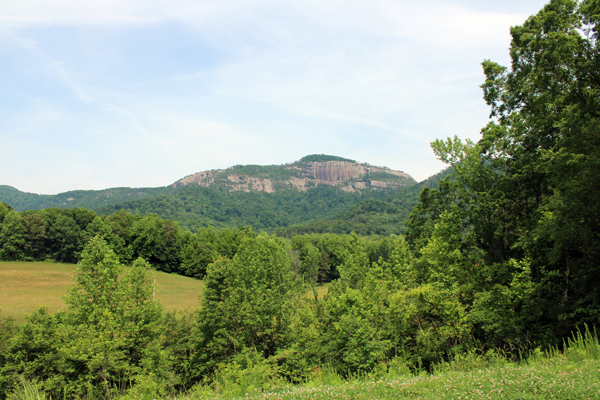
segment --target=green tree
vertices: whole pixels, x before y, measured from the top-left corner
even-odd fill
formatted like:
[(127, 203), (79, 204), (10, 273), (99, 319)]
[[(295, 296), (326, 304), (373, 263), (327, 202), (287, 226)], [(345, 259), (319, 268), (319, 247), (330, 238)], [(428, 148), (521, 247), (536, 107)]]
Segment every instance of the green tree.
[(215, 252), (213, 244), (210, 242), (203, 241), (200, 235), (194, 235), (188, 232), (187, 233), (187, 240), (184, 242), (188, 242), (182, 246), (180, 257), (181, 261), (180, 272), (187, 276), (198, 278), (202, 278), (205, 276), (208, 265), (215, 261)]
[(298, 252), (299, 264), (299, 269), (296, 271), (299, 278), (309, 283), (314, 284), (318, 281), (320, 268), (322, 260), (322, 251), (314, 244), (310, 235), (299, 235), (292, 237), (290, 241), (292, 250)]
[(100, 217), (96, 216), (91, 223), (87, 224), (85, 230), (82, 234), (82, 238), (83, 242), (87, 244), (91, 239), (97, 236), (102, 239), (108, 243), (112, 244), (114, 237), (111, 225)]
[(600, 207), (595, 200), (599, 194), (598, 168), (600, 164), (600, 61), (598, 43), (600, 4), (596, 1), (551, 0), (538, 14), (530, 17), (523, 25), (511, 28), (511, 69), (489, 61), (483, 63), (486, 80), (482, 87), (494, 121), (482, 130), (482, 137), (477, 144), (453, 139), (435, 141), (432, 146), (438, 158), (454, 167), (454, 182), (438, 192), (425, 192), (409, 223), (408, 240), (421, 257), (418, 263), (429, 271), (442, 270), (444, 279), (451, 275), (461, 294), (460, 302), (470, 310), (475, 332), (479, 340), (491, 339), (489, 346), (497, 346), (504, 335), (512, 341), (554, 343), (580, 323), (600, 323), (600, 290), (595, 283), (600, 277), (597, 259), (600, 252)]
[(241, 244), (233, 260), (220, 259), (210, 266), (207, 273), (204, 295), (198, 317), (199, 323), (199, 334), (196, 365), (208, 374), (217, 362), (222, 362), (246, 349), (254, 351), (266, 358), (273, 355), (290, 341), (290, 323), (293, 311), (293, 303), (296, 293), (290, 259), (286, 243), (279, 239), (262, 233), (255, 238), (246, 238)]
[(70, 217), (65, 215), (59, 214), (54, 222), (50, 226), (48, 236), (50, 247), (53, 253), (53, 259), (60, 262), (74, 263), (78, 260), (82, 246), (80, 239), (81, 229), (77, 223)]
[(24, 213), (22, 220), (24, 231), (24, 236), (25, 242), (24, 246), (25, 256), (30, 260), (43, 260), (46, 253), (46, 249), (47, 231), (48, 227), (46, 222), (38, 212), (32, 213)]
[(132, 241), (131, 246), (133, 251), (134, 257), (141, 257), (160, 270), (167, 272), (177, 272), (180, 262), (181, 243), (182, 232), (177, 223), (170, 220), (164, 220), (160, 218), (155, 214), (150, 214), (133, 223), (130, 232)]
[(233, 259), (237, 252), (239, 247), (247, 238), (253, 238), (255, 235), (251, 227), (242, 227), (240, 228), (225, 228), (219, 230), (216, 236), (212, 235), (212, 230), (207, 230), (204, 234), (214, 238), (212, 242), (216, 253), (229, 259)]
[(538, 302), (545, 315), (539, 322), (547, 326), (548, 335), (567, 334), (576, 323), (598, 323), (599, 289), (593, 282), (600, 278), (596, 259), (600, 253), (600, 207), (596, 199), (600, 193), (600, 183), (597, 172), (600, 165), (600, 132), (598, 123), (600, 115), (600, 63), (598, 41), (600, 2), (554, 0), (520, 26), (512, 29), (511, 70), (489, 61), (483, 63), (487, 79), (483, 86), (485, 97), (499, 123), (490, 125), (482, 132), (481, 153), (486, 157), (500, 159), (506, 188), (513, 189), (513, 207), (509, 208), (512, 223), (520, 238), (515, 244), (529, 260), (532, 275), (539, 286)]
[(19, 325), (14, 334), (4, 340), (1, 347), (5, 347), (5, 362), (0, 365), (0, 395), (10, 393), (11, 389), (17, 388), (21, 383), (22, 378), (32, 381), (41, 382), (44, 390), (55, 395), (67, 395), (68, 388), (67, 362), (62, 354), (62, 347), (61, 326), (60, 319), (48, 313), (45, 308), (41, 308), (26, 317), (25, 322)]
[(103, 218), (109, 224), (110, 224), (113, 235), (113, 240), (111, 246), (123, 264), (130, 264), (134, 258), (132, 244), (133, 240), (132, 233), (133, 224), (142, 218), (138, 215), (133, 215), (121, 210)]
[(7, 261), (18, 260), (22, 260), (24, 257), (24, 253), (25, 241), (23, 224), (21, 215), (15, 211), (10, 211), (6, 215), (2, 224), (0, 227), (0, 258)]
[(5, 217), (9, 212), (13, 210), (13, 208), (9, 205), (5, 203), (0, 201), (0, 223), (2, 223)]
[[(365, 250), (360, 239), (356, 233), (352, 232), (348, 246), (348, 251), (344, 260), (343, 264), (339, 266), (340, 277), (334, 286), (342, 288), (349, 288), (362, 290), (364, 285), (364, 280), (369, 270), (369, 261)], [(333, 288), (332, 289), (337, 290), (337, 288)]]
[(152, 280), (148, 274), (149, 266), (144, 260), (138, 259), (120, 280), (123, 268), (116, 255), (101, 238), (95, 236), (83, 250), (81, 261), (78, 265), (76, 282), (64, 299), (69, 307), (65, 318), (66, 324), (64, 334), (67, 339), (63, 349), (66, 357), (75, 367), (77, 376), (72, 383), (74, 391), (80, 392), (88, 382), (94, 385), (106, 397), (111, 391), (145, 373), (151, 372), (160, 377), (165, 372), (162, 368), (168, 368), (167, 355), (156, 349), (159, 339), (159, 323), (162, 317), (160, 305), (154, 301)]
[(66, 334), (69, 338), (65, 347), (66, 356), (78, 367), (78, 390), (81, 390), (85, 383), (89, 382), (100, 389), (105, 396), (117, 385), (121, 377), (125, 375), (127, 370), (125, 338), (121, 334), (125, 309), (125, 292), (118, 278), (122, 271), (122, 267), (116, 256), (103, 240), (94, 237), (83, 251), (81, 260), (78, 264), (76, 282), (65, 297), (65, 301), (69, 307), (67, 318), (68, 323)]
[(129, 374), (133, 375), (131, 379), (137, 381), (148, 378), (154, 381), (156, 387), (161, 388), (173, 387), (176, 383), (172, 375), (172, 352), (162, 347), (161, 326), (163, 318), (162, 305), (155, 300), (156, 285), (150, 274), (150, 264), (139, 257), (124, 275), (120, 282), (124, 295), (124, 300), (121, 331), (124, 338), (125, 355), (129, 366)]

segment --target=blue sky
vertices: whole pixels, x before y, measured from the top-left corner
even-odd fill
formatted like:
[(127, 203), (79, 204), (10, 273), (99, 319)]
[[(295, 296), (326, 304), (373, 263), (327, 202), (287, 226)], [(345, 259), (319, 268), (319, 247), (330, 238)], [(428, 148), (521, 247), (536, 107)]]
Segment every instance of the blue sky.
[(546, 4), (536, 0), (489, 2), (469, 0), (424, 1), (384, 0), (310, 0), (288, 1), (252, 0), (204, 1), (170, 0), (3, 0), (0, 9), (0, 183), (29, 192), (51, 194), (72, 190), (128, 186), (133, 187), (164, 186), (195, 172), (241, 164), (280, 164), (294, 161), (308, 154), (332, 154), (401, 170), (421, 181), (445, 167), (430, 150), (430, 141), (455, 135), (476, 140), (489, 115), (479, 87), (484, 79), (480, 64), (486, 58), (508, 65), (509, 27), (520, 24)]

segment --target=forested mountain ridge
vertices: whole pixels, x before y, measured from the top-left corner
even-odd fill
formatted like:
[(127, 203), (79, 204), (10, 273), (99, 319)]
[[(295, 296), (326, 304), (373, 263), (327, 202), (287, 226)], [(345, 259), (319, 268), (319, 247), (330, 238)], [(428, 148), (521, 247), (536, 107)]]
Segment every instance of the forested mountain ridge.
[(353, 231), (360, 235), (379, 235), (402, 234), (406, 229), (406, 223), (413, 208), (419, 202), (419, 195), (423, 188), (436, 189), (441, 180), (451, 175), (454, 169), (449, 167), (415, 185), (403, 187), (387, 193), (385, 197), (380, 200), (371, 198), (362, 201), (346, 209), (331, 217), (290, 226), (277, 231), (277, 235), (289, 237), (296, 235), (310, 233), (325, 233), (348, 234)]
[(47, 195), (24, 192), (8, 185), (0, 185), (0, 200), (12, 206), (15, 210), (20, 211), (53, 207), (64, 208), (83, 207), (89, 209), (98, 209), (102, 207), (127, 201), (134, 201), (146, 197), (167, 196), (188, 184), (195, 183), (202, 187), (211, 187), (219, 190), (232, 191), (265, 191), (271, 193), (278, 190), (297, 189), (304, 191), (322, 184), (339, 187), (348, 192), (352, 192), (371, 188), (378, 189), (391, 189), (416, 184), (415, 180), (408, 174), (383, 167), (375, 167), (365, 163), (360, 164), (353, 160), (340, 157), (319, 154), (306, 156), (293, 163), (282, 165), (238, 165), (222, 170), (212, 170), (189, 175), (168, 186), (152, 188), (148, 187), (138, 188), (122, 187), (99, 190), (74, 190), (53, 195)]
[[(120, 210), (142, 215), (154, 213), (161, 217), (177, 221), (184, 228), (194, 231), (201, 227), (230, 227), (251, 226), (258, 230), (273, 231), (311, 220), (330, 218), (366, 199), (382, 199), (391, 193), (413, 186), (416, 182), (407, 174), (382, 167), (375, 167), (340, 157), (323, 155), (311, 155), (291, 164), (266, 166), (250, 165), (239, 165), (223, 170), (209, 171), (188, 176), (167, 187), (149, 188), (114, 188), (96, 191), (92, 190), (78, 190), (52, 195), (41, 195), (21, 192), (9, 186), (0, 186), (0, 200), (11, 205), (16, 211), (37, 210), (54, 207), (61, 208), (80, 207), (95, 211), (100, 215), (108, 215)], [(406, 215), (411, 210), (404, 210)]]
[(106, 205), (118, 203), (129, 200), (136, 200), (146, 196), (155, 197), (170, 192), (167, 188), (163, 187), (153, 188), (134, 188), (124, 187), (99, 190), (75, 190), (61, 193), (54, 195), (47, 195), (23, 192), (13, 187), (5, 185), (0, 185), (0, 201), (10, 204), (16, 211), (37, 210), (53, 207), (62, 208), (68, 208), (81, 207), (89, 209), (96, 209)]

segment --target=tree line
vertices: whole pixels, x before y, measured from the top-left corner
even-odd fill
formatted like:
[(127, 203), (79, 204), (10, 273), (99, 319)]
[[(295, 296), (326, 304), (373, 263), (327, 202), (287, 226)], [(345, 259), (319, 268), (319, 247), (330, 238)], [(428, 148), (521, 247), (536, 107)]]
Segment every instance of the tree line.
[[(251, 227), (229, 228), (201, 228), (195, 233), (182, 229), (177, 222), (159, 217), (155, 214), (140, 215), (119, 211), (103, 217), (83, 208), (65, 209), (52, 208), (17, 212), (10, 206), (0, 201), (0, 261), (47, 261), (77, 263), (86, 244), (95, 236), (105, 241), (123, 265), (130, 265), (138, 258), (143, 258), (156, 270), (200, 279), (204, 277), (208, 266), (220, 257), (233, 259), (242, 240), (257, 236)], [(348, 253), (349, 235), (323, 234), (306, 234), (288, 239), (287, 249), (295, 261), (294, 267), (297, 275), (313, 283), (329, 282), (338, 277), (338, 268)], [(369, 236), (361, 238), (368, 250), (370, 260), (375, 261), (381, 257), (388, 258), (393, 237), (377, 236)]]

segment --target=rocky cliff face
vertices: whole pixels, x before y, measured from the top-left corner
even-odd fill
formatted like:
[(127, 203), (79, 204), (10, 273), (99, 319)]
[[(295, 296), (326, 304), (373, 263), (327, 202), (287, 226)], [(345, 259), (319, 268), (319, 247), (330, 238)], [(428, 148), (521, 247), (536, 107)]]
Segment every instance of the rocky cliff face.
[(313, 176), (324, 183), (332, 184), (339, 181), (347, 181), (363, 177), (368, 174), (376, 173), (387, 174), (404, 179), (412, 179), (409, 175), (403, 172), (397, 171), (360, 164), (343, 161), (332, 161), (328, 162), (309, 162), (307, 167), (294, 167), (300, 169), (304, 176)]
[(232, 168), (224, 170), (216, 170), (200, 172), (186, 177), (176, 182), (172, 186), (176, 187), (194, 184), (204, 187), (221, 187), (231, 191), (265, 191), (270, 193), (276, 190), (292, 187), (304, 191), (319, 185), (331, 185), (338, 186), (343, 190), (352, 192), (369, 188), (380, 189), (391, 189), (414, 184), (415, 180), (407, 173), (346, 161), (327, 161), (325, 162), (300, 162), (289, 165), (261, 167), (260, 173), (252, 171), (245, 173), (244, 167)]

